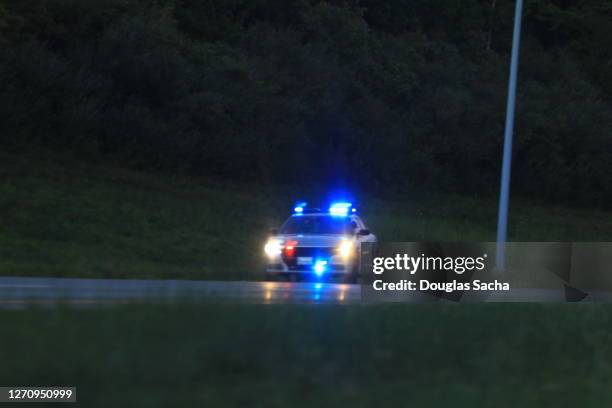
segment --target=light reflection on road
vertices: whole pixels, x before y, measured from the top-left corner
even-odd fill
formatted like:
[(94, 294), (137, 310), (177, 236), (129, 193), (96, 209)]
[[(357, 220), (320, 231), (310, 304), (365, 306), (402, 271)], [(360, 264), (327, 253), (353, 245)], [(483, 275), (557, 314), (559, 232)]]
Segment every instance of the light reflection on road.
[[(0, 308), (23, 308), (32, 305), (50, 306), (59, 305), (69, 305), (77, 307), (99, 307), (112, 305), (157, 302), (170, 303), (177, 302), (211, 302), (285, 304), (293, 303), (320, 304), (353, 304), (362, 302), (360, 285), (355, 285), (324, 282), (268, 282), (234, 281), (141, 280), (52, 278), (0, 277)], [(519, 289), (509, 292), (499, 293), (486, 301), (523, 302), (527, 301), (550, 302), (557, 302), (565, 296), (563, 291), (548, 289)], [(591, 291), (587, 300), (599, 302), (612, 302), (612, 293), (601, 291)], [(419, 293), (409, 297), (400, 297), (400, 301), (417, 302), (439, 300), (425, 294)], [(398, 301), (394, 297), (387, 301)]]
[(34, 278), (0, 277), (0, 307), (17, 307), (34, 304), (104, 305), (150, 302), (197, 301), (217, 301), (275, 304), (276, 303), (295, 303), (332, 304), (355, 303), (361, 301), (361, 289), (359, 285), (354, 285), (325, 282), (259, 282), (241, 281), (237, 282), (209, 281), (92, 279), (54, 278)]
[(323, 282), (305, 282), (301, 283), (289, 282), (267, 282), (263, 284), (264, 289), (263, 294), (264, 303), (305, 303), (341, 303), (356, 302), (360, 301), (361, 297), (360, 289), (359, 285), (340, 284)]

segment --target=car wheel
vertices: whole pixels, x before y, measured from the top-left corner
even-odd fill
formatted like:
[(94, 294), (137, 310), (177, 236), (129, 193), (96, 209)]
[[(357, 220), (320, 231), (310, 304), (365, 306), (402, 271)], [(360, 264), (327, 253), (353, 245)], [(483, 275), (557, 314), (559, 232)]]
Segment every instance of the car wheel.
[(360, 283), (360, 271), (359, 262), (355, 262), (351, 267), (349, 272), (344, 278), (344, 282), (352, 284), (355, 284)]
[(359, 277), (357, 271), (354, 269), (349, 272), (351, 273), (346, 274), (343, 279), (344, 283), (354, 284), (358, 283), (359, 279)]

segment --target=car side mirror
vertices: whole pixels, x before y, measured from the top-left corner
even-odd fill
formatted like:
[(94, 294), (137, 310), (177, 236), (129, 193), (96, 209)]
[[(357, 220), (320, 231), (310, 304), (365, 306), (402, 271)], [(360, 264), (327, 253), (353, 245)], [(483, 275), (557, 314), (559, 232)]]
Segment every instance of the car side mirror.
[(277, 235), (278, 233), (278, 229), (274, 228), (270, 228), (268, 232), (270, 236), (271, 235)]
[(369, 234), (371, 233), (369, 229), (361, 229), (358, 231), (358, 235), (363, 236), (371, 235)]

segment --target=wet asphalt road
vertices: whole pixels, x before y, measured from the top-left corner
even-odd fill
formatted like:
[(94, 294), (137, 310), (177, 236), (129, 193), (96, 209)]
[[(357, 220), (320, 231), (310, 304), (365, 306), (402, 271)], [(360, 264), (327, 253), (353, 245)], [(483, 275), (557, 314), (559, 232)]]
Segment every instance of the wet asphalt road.
[(318, 282), (257, 282), (241, 281), (235, 282), (213, 281), (159, 280), (91, 279), (0, 277), (0, 307), (35, 304), (44, 305), (48, 304), (95, 305), (147, 302), (196, 301), (217, 300), (256, 303), (354, 303), (361, 301), (361, 287), (357, 285)]
[[(119, 304), (152, 302), (163, 303), (182, 301), (219, 301), (253, 303), (352, 304), (363, 302), (361, 285), (320, 282), (260, 282), (238, 281), (232, 282), (216, 281), (155, 280), (100, 279), (0, 277), (0, 308), (16, 308), (32, 305), (52, 305), (97, 306)], [(565, 301), (563, 289), (517, 289), (506, 292), (496, 292), (487, 295), (486, 299), (473, 299), (472, 301), (503, 302), (554, 302)], [(438, 299), (420, 292), (391, 294), (384, 301), (419, 302), (430, 302)], [(589, 292), (584, 301), (612, 302), (612, 294), (603, 292)]]

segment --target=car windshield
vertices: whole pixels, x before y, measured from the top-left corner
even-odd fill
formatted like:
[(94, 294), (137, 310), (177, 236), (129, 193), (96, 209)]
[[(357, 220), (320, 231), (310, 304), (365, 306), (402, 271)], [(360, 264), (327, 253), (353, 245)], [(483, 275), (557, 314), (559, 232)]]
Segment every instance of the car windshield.
[(281, 228), (281, 234), (346, 234), (351, 232), (351, 220), (347, 217), (337, 217), (325, 215), (317, 216), (306, 215), (302, 216), (293, 216), (289, 218)]

